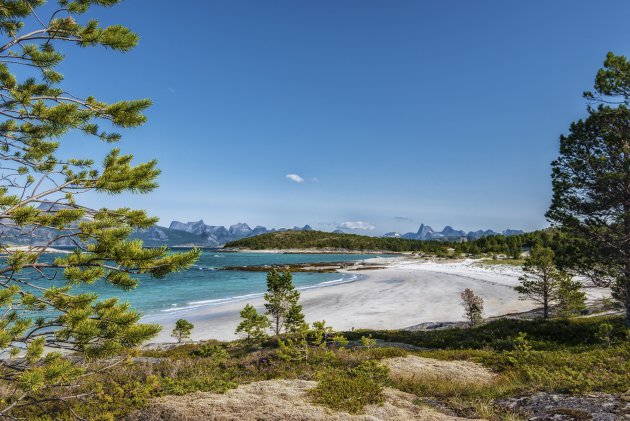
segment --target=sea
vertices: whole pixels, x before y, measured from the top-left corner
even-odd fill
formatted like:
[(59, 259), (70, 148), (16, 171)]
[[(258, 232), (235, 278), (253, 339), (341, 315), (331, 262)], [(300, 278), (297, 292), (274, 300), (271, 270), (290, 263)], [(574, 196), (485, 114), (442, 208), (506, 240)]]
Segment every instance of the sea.
[[(102, 299), (114, 297), (127, 302), (145, 316), (184, 312), (189, 310), (237, 301), (242, 301), (263, 295), (266, 289), (266, 272), (222, 270), (222, 267), (238, 266), (286, 265), (304, 263), (359, 261), (376, 257), (393, 257), (386, 254), (296, 254), (244, 252), (222, 252), (214, 250), (203, 250), (200, 259), (189, 269), (181, 272), (169, 274), (164, 279), (156, 279), (145, 276), (139, 276), (140, 280), (138, 287), (127, 292), (102, 281), (89, 285), (81, 285), (73, 288), (72, 293), (94, 292)], [(360, 281), (363, 275), (357, 274), (298, 272), (293, 274), (293, 282), (299, 290), (328, 287), (336, 284)], [(42, 286), (54, 284), (60, 286), (65, 282), (59, 277), (38, 282)], [(43, 260), (56, 258), (56, 254), (48, 254)]]

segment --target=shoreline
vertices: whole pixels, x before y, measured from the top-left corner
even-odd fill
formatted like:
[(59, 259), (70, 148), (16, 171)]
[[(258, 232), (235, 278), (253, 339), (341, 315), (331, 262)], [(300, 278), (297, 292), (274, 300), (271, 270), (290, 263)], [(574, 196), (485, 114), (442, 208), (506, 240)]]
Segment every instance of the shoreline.
[(359, 254), (370, 255), (374, 254), (375, 255), (383, 254), (392, 255), (405, 255), (411, 252), (398, 252), (382, 250), (368, 250), (362, 251), (358, 250), (317, 248), (311, 249), (263, 249), (259, 250), (251, 249), (240, 249), (236, 248), (232, 249), (228, 249), (220, 250), (220, 252), (243, 253), (279, 254), (340, 254), (355, 255)]
[[(528, 311), (538, 306), (534, 302), (521, 300), (513, 287), (519, 283), (520, 268), (501, 266), (484, 267), (471, 260), (452, 262), (434, 262), (405, 257), (367, 259), (366, 263), (379, 263), (383, 268), (361, 272), (360, 280), (304, 289), (300, 291), (306, 322), (311, 323), (318, 320), (324, 320), (336, 330), (369, 329), (401, 329), (429, 322), (458, 322), (463, 320), (459, 294), (466, 288), (471, 288), (485, 300), (485, 318)], [(245, 297), (241, 300), (211, 305), (203, 305), (185, 312), (156, 314), (144, 317), (142, 322), (162, 324), (163, 330), (152, 342), (173, 342), (170, 333), (177, 319), (184, 318), (195, 325), (191, 336), (192, 340), (216, 339), (221, 340), (236, 340), (234, 331), (240, 320), (239, 313), (247, 302), (252, 305), (260, 312), (264, 312), (264, 301), (261, 292), (259, 296)], [(585, 289), (591, 301), (609, 294), (605, 289)], [(340, 269), (339, 274), (358, 275), (356, 271)]]

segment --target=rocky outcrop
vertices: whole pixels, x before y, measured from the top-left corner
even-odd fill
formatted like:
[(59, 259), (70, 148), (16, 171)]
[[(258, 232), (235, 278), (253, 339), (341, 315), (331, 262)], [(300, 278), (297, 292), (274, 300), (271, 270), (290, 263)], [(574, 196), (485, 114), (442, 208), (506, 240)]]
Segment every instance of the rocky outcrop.
[(599, 393), (584, 395), (566, 395), (541, 392), (533, 395), (513, 398), (502, 399), (496, 402), (498, 406), (516, 412), (526, 414), (528, 420), (534, 421), (551, 420), (579, 420), (612, 421), (630, 419), (630, 395), (615, 395)]

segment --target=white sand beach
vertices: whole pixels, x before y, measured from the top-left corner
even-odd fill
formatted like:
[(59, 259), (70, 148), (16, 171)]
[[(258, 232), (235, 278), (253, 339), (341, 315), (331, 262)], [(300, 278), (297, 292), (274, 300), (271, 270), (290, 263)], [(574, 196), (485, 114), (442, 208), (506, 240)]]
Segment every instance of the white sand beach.
[[(460, 292), (469, 287), (484, 299), (486, 317), (530, 310), (537, 307), (535, 303), (520, 300), (513, 288), (518, 282), (521, 272), (519, 267), (502, 265), (484, 266), (473, 260), (451, 263), (426, 262), (408, 257), (400, 257), (391, 259), (370, 259), (370, 262), (382, 264), (386, 268), (348, 272), (362, 275), (361, 280), (325, 287), (305, 290), (300, 294), (307, 322), (323, 320), (338, 330), (349, 330), (353, 328), (386, 329), (399, 329), (426, 322), (463, 321), (460, 304)], [(247, 302), (253, 305), (261, 312), (265, 311), (262, 296), (257, 298), (171, 313), (148, 316), (144, 318), (144, 322), (158, 323), (165, 327), (154, 342), (171, 342), (170, 333), (177, 319), (184, 318), (195, 324), (191, 339), (196, 340), (210, 339), (229, 340), (236, 339), (234, 331), (239, 322), (239, 312)], [(610, 294), (604, 289), (586, 289), (590, 300)]]

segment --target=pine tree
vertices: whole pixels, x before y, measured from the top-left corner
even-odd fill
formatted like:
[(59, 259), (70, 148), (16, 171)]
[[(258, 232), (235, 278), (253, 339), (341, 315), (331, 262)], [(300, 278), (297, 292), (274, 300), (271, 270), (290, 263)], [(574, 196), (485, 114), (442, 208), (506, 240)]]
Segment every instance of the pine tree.
[(464, 308), (464, 313), (463, 317), (469, 320), (470, 326), (474, 326), (483, 319), (483, 313), (484, 303), (483, 298), (476, 295), (472, 290), (467, 288), (460, 294), (461, 300), (461, 304)]
[(581, 282), (573, 280), (571, 276), (567, 274), (563, 274), (559, 279), (558, 283), (556, 313), (559, 317), (567, 318), (578, 314), (586, 308), (586, 295), (582, 288)]
[(251, 304), (247, 304), (240, 313), (242, 320), (237, 327), (235, 333), (238, 334), (246, 334), (246, 341), (259, 341), (267, 337), (266, 331), (271, 327), (271, 324), (268, 317), (263, 314), (259, 314), (255, 308)]
[(571, 124), (568, 135), (560, 137), (560, 155), (552, 164), (553, 199), (546, 216), (563, 231), (580, 240), (575, 242), (576, 250), (571, 256), (570, 268), (591, 278), (598, 286), (611, 286), (613, 297), (625, 306), (627, 328), (630, 327), (630, 120), (630, 63), (626, 57), (608, 53), (603, 66), (597, 73), (593, 92), (585, 92), (584, 96), (589, 102), (587, 117)]
[(521, 295), (523, 299), (531, 299), (543, 305), (543, 316), (545, 320), (549, 318), (549, 312), (551, 303), (557, 299), (558, 282), (563, 275), (563, 273), (557, 269), (554, 260), (554, 253), (551, 249), (540, 246), (535, 246), (531, 251), (523, 266), (524, 275), (520, 278), (521, 284), (513, 288)]
[(302, 313), (302, 308), (299, 302), (300, 293), (295, 288), (292, 282), (292, 274), (288, 271), (279, 274), (275, 269), (267, 273), (267, 291), (264, 296), (266, 302), (265, 306), (267, 313), (271, 320), (273, 331), (277, 337), (283, 330), (293, 332), (300, 329), (304, 323), (304, 317)]
[[(290, 305), (289, 309), (286, 315), (284, 323), (285, 331), (289, 333), (295, 333), (301, 331), (306, 324), (304, 315), (302, 305), (296, 301)], [(299, 292), (298, 297), (299, 299)]]
[(171, 335), (172, 337), (176, 338), (178, 343), (181, 343), (182, 341), (190, 338), (191, 332), (195, 325), (184, 319), (179, 319), (176, 323)]
[[(88, 192), (111, 194), (150, 192), (157, 187), (156, 178), (159, 173), (155, 160), (133, 165), (132, 156), (114, 148), (104, 157), (86, 156), (78, 145), (74, 157), (58, 150), (69, 132), (81, 134), (86, 142), (116, 143), (122, 138), (119, 133), (100, 128), (99, 122), (114, 130), (139, 126), (147, 120), (143, 113), (151, 103), (147, 98), (107, 103), (94, 97), (68, 93), (62, 84), (64, 78), (56, 69), (70, 51), (60, 50), (63, 45), (83, 48), (100, 46), (125, 53), (137, 44), (138, 36), (122, 25), (101, 26), (97, 21), (82, 18), (94, 6), (115, 6), (120, 0), (58, 0), (59, 8), (43, 8), (44, 0), (3, 1), (0, 7), (0, 66), (0, 156), (2, 171), (0, 178), (0, 247), (4, 255), (0, 267), (0, 352), (7, 357), (25, 353), (26, 359), (4, 359), (0, 367), (0, 388), (14, 391), (13, 396), (2, 402), (0, 417), (10, 417), (13, 410), (27, 404), (42, 407), (56, 399), (71, 399), (74, 380), (89, 372), (88, 366), (63, 357), (59, 352), (43, 352), (56, 349), (81, 353), (92, 361), (99, 357), (112, 357), (131, 349), (152, 337), (159, 331), (159, 326), (138, 323), (141, 315), (116, 299), (99, 300), (94, 293), (74, 293), (73, 287), (102, 280), (116, 288), (126, 290), (136, 287), (139, 274), (160, 278), (174, 271), (185, 269), (198, 258), (198, 250), (173, 255), (165, 248), (144, 249), (140, 241), (127, 239), (134, 229), (148, 228), (157, 222), (143, 211), (126, 208), (92, 210), (80, 204), (80, 194)], [(61, 242), (76, 246), (75, 251), (53, 261), (43, 255), (47, 247)], [(55, 398), (53, 392), (63, 384), (63, 398)], [(52, 279), (65, 278), (66, 284), (53, 286)], [(41, 10), (52, 11), (49, 19), (39, 15)], [(86, 69), (99, 63), (85, 63)], [(17, 244), (25, 246), (19, 250), (12, 246)]]

